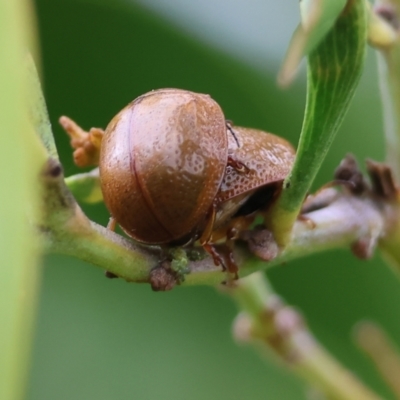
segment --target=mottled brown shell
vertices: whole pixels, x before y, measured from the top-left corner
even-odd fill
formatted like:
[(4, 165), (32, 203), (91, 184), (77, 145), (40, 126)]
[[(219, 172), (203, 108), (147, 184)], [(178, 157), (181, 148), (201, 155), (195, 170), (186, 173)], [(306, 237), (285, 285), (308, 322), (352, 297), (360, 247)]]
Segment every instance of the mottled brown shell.
[(233, 126), (232, 133), (228, 132), (228, 153), (235, 161), (243, 164), (250, 170), (244, 174), (228, 164), (221, 186), (217, 196), (218, 202), (221, 203), (258, 188), (276, 182), (283, 181), (290, 171), (294, 160), (295, 151), (292, 145), (284, 139), (278, 136), (260, 130)]
[(272, 184), (282, 182), (289, 173), (293, 163), (295, 154), (295, 150), (289, 142), (282, 138), (267, 132), (254, 129), (234, 126), (228, 133), (228, 155), (237, 163), (241, 163), (247, 167), (247, 172), (243, 172), (230, 165), (227, 166), (221, 186), (216, 197), (218, 207), (215, 226), (218, 227), (223, 224), (256, 192), (261, 188), (265, 187)]
[(204, 224), (220, 186), (227, 162), (228, 142), (224, 115), (218, 104), (207, 95), (199, 94), (177, 89), (163, 89), (148, 93), (136, 99), (119, 113), (109, 124), (102, 142), (100, 162), (101, 185), (105, 203), (111, 214), (128, 235), (141, 242), (151, 244), (170, 243), (189, 237)]

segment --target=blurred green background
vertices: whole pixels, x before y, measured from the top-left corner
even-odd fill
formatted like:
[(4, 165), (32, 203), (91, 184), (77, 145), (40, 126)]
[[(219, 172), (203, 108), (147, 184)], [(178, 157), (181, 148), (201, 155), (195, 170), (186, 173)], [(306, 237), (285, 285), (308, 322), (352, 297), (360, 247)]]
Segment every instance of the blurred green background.
[[(148, 90), (165, 87), (177, 87), (209, 94), (220, 103), (227, 117), (239, 125), (261, 128), (285, 136), (295, 144), (301, 127), (305, 93), (304, 66), (294, 86), (283, 92), (275, 84), (277, 71), (298, 18), (297, 2), (265, 0), (164, 0), (36, 0), (43, 64), (43, 82), (51, 119), (66, 175), (78, 172), (72, 163), (68, 141), (58, 125), (58, 117), (63, 114), (70, 116), (86, 128), (93, 126), (105, 127), (110, 119), (131, 100)], [(231, 323), (236, 314), (235, 306), (215, 289), (206, 287), (180, 288), (168, 293), (153, 293), (148, 286), (128, 284), (120, 280), (107, 280), (101, 270), (71, 258), (51, 255), (46, 257), (28, 395), (29, 400), (77, 400), (230, 399), (306, 399), (306, 387), (281, 367), (263, 360), (249, 348), (237, 346), (231, 337)], [(303, 259), (270, 270), (268, 274), (276, 289), (285, 299), (303, 312), (319, 340), (347, 366), (387, 399), (391, 397), (367, 360), (354, 346), (350, 336), (353, 325), (361, 319), (370, 318), (380, 323), (392, 336), (400, 341), (400, 284), (376, 254), (372, 261), (360, 262), (348, 252), (332, 252)], [(350, 111), (314, 187), (331, 180), (333, 170), (347, 152), (355, 153), (360, 160), (369, 157), (381, 160), (383, 156), (381, 116), (374, 55), (371, 50), (363, 78)], [(103, 205), (84, 207), (90, 217), (105, 225), (109, 217)]]

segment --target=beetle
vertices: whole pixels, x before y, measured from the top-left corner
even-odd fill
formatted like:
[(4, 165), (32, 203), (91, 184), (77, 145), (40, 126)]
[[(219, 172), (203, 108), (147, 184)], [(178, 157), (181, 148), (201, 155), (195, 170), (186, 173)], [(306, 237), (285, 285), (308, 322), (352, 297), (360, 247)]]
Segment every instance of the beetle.
[(259, 130), (234, 126), (226, 120), (221, 108), (210, 96), (178, 89), (159, 89), (144, 94), (129, 104), (112, 119), (105, 131), (95, 128), (86, 133), (67, 117), (60, 117), (60, 123), (72, 138), (71, 143), (75, 150), (75, 160), (78, 165), (99, 164), (101, 187), (105, 203), (112, 217), (131, 238), (145, 244), (173, 246), (183, 245), (197, 241), (213, 256), (215, 263), (236, 271), (235, 262), (227, 262), (213, 246), (218, 242), (228, 243), (238, 238), (239, 231), (248, 227), (260, 210), (264, 211), (280, 190), (283, 181), (289, 172), (294, 160), (294, 149), (285, 139)]

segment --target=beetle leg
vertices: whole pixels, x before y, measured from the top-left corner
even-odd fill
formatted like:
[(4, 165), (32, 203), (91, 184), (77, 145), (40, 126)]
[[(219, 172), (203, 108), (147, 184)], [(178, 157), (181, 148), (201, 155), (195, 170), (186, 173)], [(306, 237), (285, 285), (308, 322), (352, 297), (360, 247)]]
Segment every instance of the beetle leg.
[(234, 242), (238, 239), (240, 239), (240, 234), (243, 230), (248, 229), (255, 219), (255, 215), (249, 215), (247, 216), (240, 216), (232, 219), (228, 225), (220, 228), (212, 232), (212, 236), (210, 240), (214, 242), (215, 241), (224, 240), (223, 244), (219, 246), (219, 250), (218, 257), (224, 261), (225, 269), (230, 273), (234, 274), (233, 280), (238, 280), (238, 271), (239, 269), (234, 257), (233, 248), (234, 250)]
[(245, 164), (240, 161), (236, 160), (231, 156), (228, 155), (227, 165), (231, 166), (233, 168), (239, 173), (246, 173), (250, 172), (250, 168), (248, 168)]
[(206, 223), (205, 228), (199, 240), (200, 243), (204, 250), (211, 255), (216, 266), (221, 265), (224, 271), (226, 270), (225, 263), (223, 257), (219, 254), (214, 246), (210, 242), (212, 235), (214, 225), (216, 216), (216, 203), (214, 202), (210, 209)]
[(223, 250), (228, 249), (229, 253), (227, 257), (224, 257), (224, 254), (220, 253), (216, 248), (211, 242), (216, 214), (216, 204), (214, 203), (211, 208), (207, 222), (206, 227), (199, 241), (204, 250), (211, 255), (216, 266), (220, 265), (223, 271), (234, 272), (236, 275), (235, 279), (237, 279), (237, 271), (238, 269), (233, 259), (233, 255), (231, 250), (226, 246), (221, 246)]
[(206, 243), (202, 244), (202, 246), (205, 251), (210, 254), (213, 259), (215, 265), (217, 266), (221, 266), (223, 271), (227, 271), (226, 263), (223, 256), (218, 252), (215, 246), (210, 243)]
[(223, 271), (234, 274), (233, 279), (228, 276), (228, 280), (222, 283), (227, 283), (238, 279), (238, 267), (234, 259), (233, 251), (233, 247), (226, 243), (218, 247), (221, 247), (217, 250), (215, 246), (210, 243), (207, 243), (203, 245), (204, 250), (208, 252), (212, 256), (215, 266), (221, 265)]
[(216, 217), (216, 209), (217, 207), (215, 202), (214, 201), (208, 213), (208, 215), (205, 228), (203, 232), (200, 237), (199, 241), (202, 246), (210, 241), (212, 234)]
[(116, 228), (117, 222), (115, 218), (111, 216), (107, 225), (107, 229), (110, 230), (114, 232)]
[(58, 121), (70, 137), (71, 141), (70, 142), (74, 151), (73, 155), (75, 164), (80, 167), (84, 167), (99, 164), (99, 159), (101, 143), (104, 132), (101, 128), (91, 128), (89, 132), (85, 131), (71, 119), (63, 115)]

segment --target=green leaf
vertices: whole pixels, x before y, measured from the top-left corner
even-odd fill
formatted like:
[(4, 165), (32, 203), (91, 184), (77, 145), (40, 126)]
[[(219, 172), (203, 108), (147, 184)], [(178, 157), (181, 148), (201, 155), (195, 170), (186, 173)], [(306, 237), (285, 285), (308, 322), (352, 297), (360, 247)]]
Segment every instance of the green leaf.
[(45, 155), (28, 121), (27, 90), (24, 60), (28, 42), (34, 37), (29, 3), (23, 0), (0, 0), (0, 124), (2, 131), (0, 135), (0, 184), (2, 188), (2, 196), (0, 204), (0, 241), (1, 245), (0, 260), (0, 398), (6, 400), (20, 399), (24, 397), (25, 381), (29, 360), (33, 317), (35, 312), (38, 270), (37, 266), (38, 248), (37, 233), (33, 231), (32, 223), (38, 214), (39, 196), (37, 177)]
[(97, 168), (87, 173), (84, 173), (73, 175), (65, 179), (66, 184), (78, 202), (90, 203), (95, 203), (103, 201), (103, 196), (101, 190), (100, 183), (99, 172), (98, 168)]
[(367, 6), (364, 0), (350, 1), (336, 22), (333, 28), (316, 49), (310, 55), (308, 61), (308, 82), (306, 107), (302, 130), (298, 146), (296, 158), (291, 172), (284, 184), (284, 188), (280, 197), (267, 217), (267, 224), (274, 233), (279, 244), (283, 245), (288, 241), (293, 224), (299, 213), (303, 200), (307, 194), (346, 113), (360, 78), (364, 62), (367, 38)]
[(26, 66), (27, 82), (28, 88), (30, 95), (28, 98), (28, 104), (29, 118), (35, 130), (36, 134), (40, 139), (47, 151), (48, 155), (55, 159), (58, 159), (58, 155), (50, 122), (49, 117), (38, 74), (34, 61), (31, 55), (27, 55)]
[(300, 2), (301, 22), (292, 37), (285, 59), (278, 77), (279, 83), (284, 86), (290, 84), (295, 75), (301, 60), (304, 56), (311, 53), (334, 25), (336, 21), (346, 4), (346, 0), (303, 0)]

